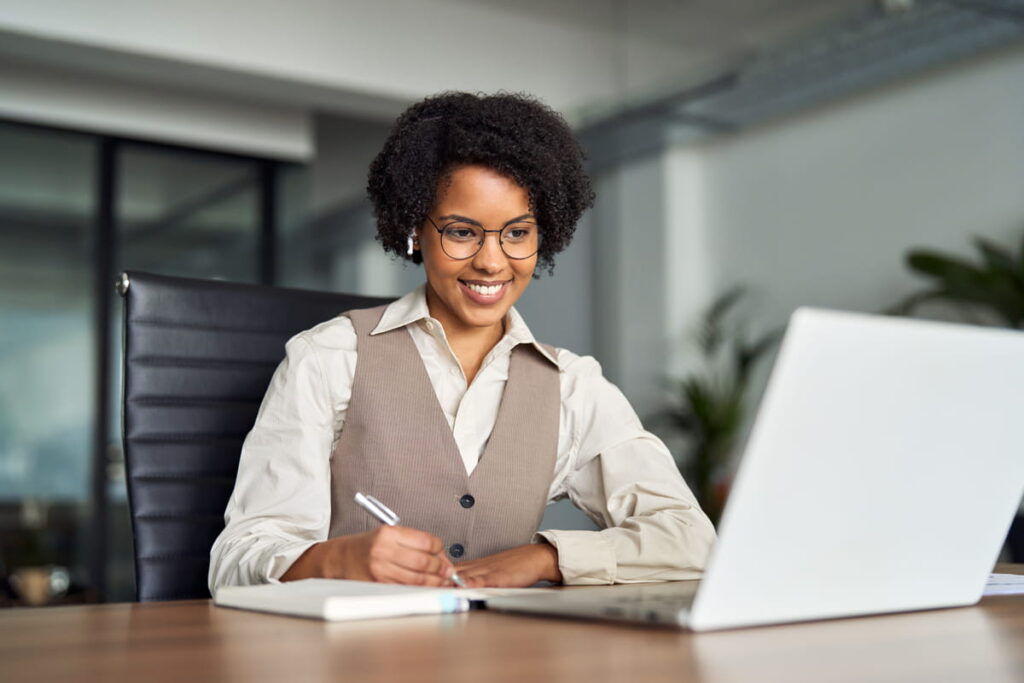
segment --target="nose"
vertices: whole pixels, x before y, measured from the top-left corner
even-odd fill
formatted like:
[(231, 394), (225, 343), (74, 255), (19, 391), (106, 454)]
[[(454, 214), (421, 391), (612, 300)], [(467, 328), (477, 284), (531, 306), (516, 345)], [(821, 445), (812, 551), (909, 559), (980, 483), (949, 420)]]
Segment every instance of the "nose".
[(507, 259), (501, 247), (499, 233), (485, 233), (483, 245), (474, 257), (473, 262), (473, 266), (478, 270), (489, 273), (496, 273), (501, 271), (507, 264)]

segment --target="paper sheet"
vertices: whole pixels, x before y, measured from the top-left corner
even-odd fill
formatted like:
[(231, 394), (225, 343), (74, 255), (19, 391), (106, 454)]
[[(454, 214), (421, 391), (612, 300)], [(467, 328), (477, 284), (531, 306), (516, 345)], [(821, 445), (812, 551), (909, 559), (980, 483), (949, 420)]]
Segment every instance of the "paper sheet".
[(1000, 574), (996, 573), (990, 575), (983, 593), (984, 596), (1001, 595), (1009, 595), (1024, 594), (1024, 575), (1006, 574)]

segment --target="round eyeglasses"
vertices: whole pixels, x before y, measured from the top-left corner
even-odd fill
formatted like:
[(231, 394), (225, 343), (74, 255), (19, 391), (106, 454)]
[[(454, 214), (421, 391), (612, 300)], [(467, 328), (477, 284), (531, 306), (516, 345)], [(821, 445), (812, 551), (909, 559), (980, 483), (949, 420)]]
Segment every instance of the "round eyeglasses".
[(438, 226), (431, 217), (427, 215), (427, 219), (439, 234), (442, 248), (445, 254), (454, 260), (466, 260), (476, 255), (482, 247), (487, 233), (498, 233), (499, 246), (507, 257), (514, 260), (524, 260), (533, 256), (539, 251), (539, 231), (537, 225), (530, 223), (518, 223), (506, 226), (500, 230), (485, 230), (481, 226), (461, 221), (454, 221), (442, 227)]

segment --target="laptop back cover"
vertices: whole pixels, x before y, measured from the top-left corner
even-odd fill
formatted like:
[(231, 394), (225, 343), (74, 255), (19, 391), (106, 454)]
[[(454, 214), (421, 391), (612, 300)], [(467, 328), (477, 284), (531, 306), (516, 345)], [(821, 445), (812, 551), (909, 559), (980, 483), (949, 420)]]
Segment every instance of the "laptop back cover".
[(801, 308), (792, 317), (719, 529), (720, 535), (695, 602), (689, 624), (698, 630), (971, 604), (980, 597), (1024, 488), (1024, 332)]

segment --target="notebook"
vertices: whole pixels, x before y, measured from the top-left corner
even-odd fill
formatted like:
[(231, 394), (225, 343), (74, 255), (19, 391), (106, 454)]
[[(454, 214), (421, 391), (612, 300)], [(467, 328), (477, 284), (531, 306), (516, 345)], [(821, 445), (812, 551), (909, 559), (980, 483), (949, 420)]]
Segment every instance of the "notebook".
[(307, 579), (293, 582), (247, 586), (226, 586), (215, 591), (214, 603), (219, 606), (333, 621), (368, 619), (401, 616), (461, 612), (470, 609), (471, 604), (500, 595), (511, 595), (551, 590), (542, 588), (510, 589), (464, 589), (432, 588), (336, 579)]
[(1022, 391), (1024, 384), (1024, 332), (811, 309), (800, 309), (792, 316), (719, 528), (720, 535), (701, 582), (609, 588), (585, 592), (566, 590), (551, 596), (498, 597), (488, 601), (488, 608), (563, 616), (631, 620), (704, 630), (967, 605), (979, 601), (1024, 491), (1024, 458), (1021, 451)]

